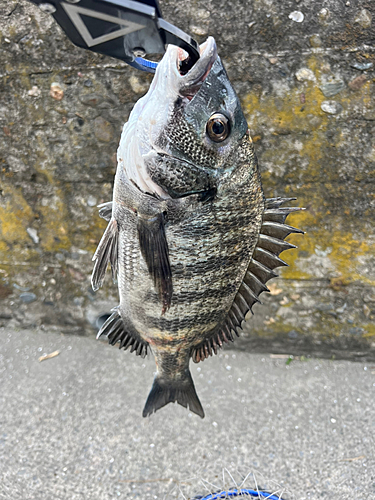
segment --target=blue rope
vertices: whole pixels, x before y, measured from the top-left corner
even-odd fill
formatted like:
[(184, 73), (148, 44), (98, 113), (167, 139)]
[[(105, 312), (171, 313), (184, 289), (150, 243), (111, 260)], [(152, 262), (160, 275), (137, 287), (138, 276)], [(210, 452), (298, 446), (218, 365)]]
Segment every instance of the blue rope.
[(195, 497), (195, 500), (216, 500), (242, 496), (243, 495), (250, 495), (257, 498), (263, 498), (267, 500), (283, 500), (280, 497), (263, 491), (257, 491), (250, 489), (235, 489), (228, 491), (223, 491), (218, 493), (210, 494), (206, 496), (202, 497)]

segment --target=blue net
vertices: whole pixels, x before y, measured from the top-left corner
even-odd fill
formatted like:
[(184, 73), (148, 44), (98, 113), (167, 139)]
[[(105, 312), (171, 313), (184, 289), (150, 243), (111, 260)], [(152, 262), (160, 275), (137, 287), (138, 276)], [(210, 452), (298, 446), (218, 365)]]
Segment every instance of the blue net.
[(248, 497), (259, 498), (267, 500), (284, 500), (280, 496), (263, 491), (256, 490), (244, 488), (245, 489), (233, 489), (210, 494), (205, 496), (197, 496), (192, 500), (215, 500), (232, 498), (241, 497)]

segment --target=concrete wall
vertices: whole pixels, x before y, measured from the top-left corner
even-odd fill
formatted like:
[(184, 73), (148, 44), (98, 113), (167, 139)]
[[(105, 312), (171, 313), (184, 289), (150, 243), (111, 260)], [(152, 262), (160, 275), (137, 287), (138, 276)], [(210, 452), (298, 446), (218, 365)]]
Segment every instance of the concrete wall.
[[(289, 238), (300, 248), (283, 255), (290, 265), (271, 286), (271, 295), (264, 298), (264, 305), (255, 307), (255, 317), (248, 322), (242, 346), (299, 353), (310, 351), (323, 355), (341, 355), (340, 351), (373, 357), (375, 352), (375, 136), (375, 6), (372, 1), (261, 0), (220, 2), (167, 0), (161, 3), (164, 17), (193, 35), (200, 43), (209, 34), (214, 36), (230, 77), (242, 101), (256, 147), (266, 196), (295, 196), (308, 211), (290, 217), (290, 223), (304, 229), (308, 234)], [(0, 2), (0, 302), (0, 324), (33, 325), (80, 333), (89, 332), (97, 316), (117, 304), (117, 293), (108, 276), (106, 287), (94, 295), (90, 288), (91, 258), (105, 226), (94, 206), (111, 198), (116, 150), (122, 127), (135, 101), (146, 92), (151, 78), (118, 62), (74, 47), (51, 18), (24, 0)]]

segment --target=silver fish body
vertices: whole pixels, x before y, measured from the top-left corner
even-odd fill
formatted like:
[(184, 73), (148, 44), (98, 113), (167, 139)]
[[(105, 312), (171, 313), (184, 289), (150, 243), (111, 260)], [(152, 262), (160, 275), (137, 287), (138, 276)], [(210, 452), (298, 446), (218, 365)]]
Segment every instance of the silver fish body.
[(143, 412), (145, 417), (170, 402), (176, 401), (202, 417), (204, 412), (196, 393), (189, 369), (190, 358), (197, 362), (215, 353), (225, 342), (232, 341), (246, 315), (262, 291), (266, 291), (265, 281), (275, 276), (273, 268), (285, 264), (278, 256), (280, 252), (293, 246), (283, 240), (290, 232), (301, 232), (284, 224), (286, 216), (295, 209), (281, 208), (282, 199), (264, 200), (255, 153), (238, 98), (217, 55), (215, 41), (210, 37), (201, 48), (201, 58), (185, 76), (177, 71), (180, 53), (176, 47), (169, 47), (158, 68), (149, 92), (136, 105), (124, 128), (118, 152), (118, 166), (115, 180), (113, 201), (102, 208), (101, 215), (110, 221), (94, 256), (95, 264), (92, 281), (94, 289), (99, 289), (109, 261), (119, 286), (120, 303), (97, 335), (109, 338), (109, 342), (144, 356), (150, 349), (155, 357), (157, 373)]

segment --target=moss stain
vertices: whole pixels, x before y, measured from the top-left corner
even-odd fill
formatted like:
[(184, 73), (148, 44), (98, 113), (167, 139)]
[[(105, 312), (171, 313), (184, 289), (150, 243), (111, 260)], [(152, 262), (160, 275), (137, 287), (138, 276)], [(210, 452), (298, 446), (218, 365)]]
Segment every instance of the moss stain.
[[(292, 214), (288, 219), (289, 223), (306, 231), (305, 236), (291, 235), (288, 240), (300, 249), (285, 253), (285, 257), (290, 266), (282, 270), (282, 278), (299, 280), (314, 278), (311, 274), (304, 270), (304, 260), (299, 257), (299, 252), (303, 253), (305, 258), (314, 254), (317, 248), (329, 252), (328, 257), (334, 269), (334, 274), (342, 278), (345, 282), (360, 281), (369, 285), (375, 285), (375, 281), (369, 278), (359, 271), (359, 258), (366, 256), (375, 256), (375, 245), (352, 235), (353, 231), (330, 229), (341, 228), (343, 220), (350, 215), (350, 208), (340, 216), (331, 216), (329, 209), (329, 195), (331, 191), (345, 188), (336, 184), (337, 172), (333, 170), (323, 170), (327, 161), (325, 157), (326, 133), (329, 121), (333, 119), (321, 110), (321, 103), (327, 99), (319, 89), (316, 82), (306, 82), (303, 87), (293, 89), (286, 97), (281, 100), (272, 95), (260, 96), (254, 92), (246, 95), (243, 102), (245, 113), (248, 117), (250, 129), (257, 131), (264, 122), (273, 135), (297, 135), (302, 146), (298, 152), (286, 141), (280, 141), (276, 159), (275, 151), (271, 148), (263, 153), (262, 161), (282, 167), (292, 154), (299, 154), (309, 164), (302, 169), (286, 171), (284, 178), (287, 182), (284, 194), (298, 197), (298, 205), (307, 207), (308, 211)], [(354, 93), (347, 88), (333, 98), (342, 105), (345, 110), (357, 107), (363, 109), (371, 105), (371, 87), (373, 83), (369, 81), (359, 91)], [(262, 177), (267, 197), (274, 195), (275, 182), (274, 175), (270, 172), (264, 172)], [(322, 60), (313, 55), (308, 62), (308, 67), (314, 72), (317, 82), (321, 76)], [(343, 146), (346, 139), (340, 134), (337, 139), (336, 147)], [(299, 99), (302, 91), (305, 102), (302, 106)], [(360, 226), (361, 222), (355, 219), (355, 224)], [(326, 182), (322, 183), (323, 176)]]

